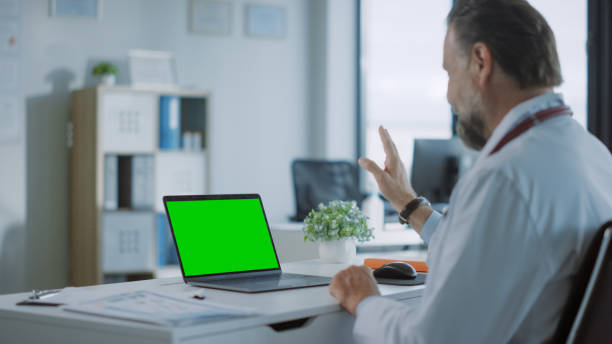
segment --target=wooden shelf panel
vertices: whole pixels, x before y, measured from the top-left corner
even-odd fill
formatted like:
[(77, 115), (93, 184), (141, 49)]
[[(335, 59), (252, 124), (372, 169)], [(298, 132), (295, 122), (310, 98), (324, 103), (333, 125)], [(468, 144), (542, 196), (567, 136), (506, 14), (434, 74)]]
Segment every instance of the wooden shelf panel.
[[(156, 265), (157, 261), (156, 242), (158, 233), (156, 224), (151, 226), (153, 263), (147, 268), (132, 269), (126, 265), (125, 269), (113, 269), (113, 273), (103, 270), (104, 254), (104, 244), (103, 215), (111, 213), (127, 213), (144, 211), (130, 207), (108, 210), (104, 209), (104, 196), (105, 188), (104, 167), (105, 155), (132, 156), (149, 155), (153, 157), (153, 197), (151, 209), (144, 209), (153, 215), (163, 211), (163, 207), (156, 204), (156, 198), (163, 193), (205, 193), (208, 188), (208, 162), (209, 114), (210, 96), (207, 92), (166, 88), (152, 88), (121, 86), (100, 86), (73, 91), (71, 112), (74, 134), (74, 142), (71, 154), (71, 265), (71, 284), (75, 286), (99, 284), (111, 277), (117, 279), (125, 277), (130, 279), (151, 278), (157, 275), (158, 271), (171, 271), (175, 274), (180, 272), (177, 266), (159, 269)], [(147, 113), (144, 125), (138, 128), (147, 131), (147, 146), (130, 148), (125, 140), (106, 135), (109, 129), (104, 122), (105, 110), (114, 105), (107, 103), (118, 99), (125, 103), (127, 109), (131, 108), (130, 95), (148, 104), (143, 111)], [(181, 103), (181, 123), (182, 131), (200, 132), (202, 136), (201, 150), (163, 150), (159, 148), (159, 100), (162, 95), (179, 96)], [(198, 166), (190, 168), (196, 189), (189, 190), (184, 188), (179, 190), (175, 187), (161, 187), (166, 177), (157, 178), (159, 173), (172, 174), (166, 171), (165, 165), (181, 165), (183, 160), (190, 161)], [(116, 141), (108, 145), (110, 140)]]

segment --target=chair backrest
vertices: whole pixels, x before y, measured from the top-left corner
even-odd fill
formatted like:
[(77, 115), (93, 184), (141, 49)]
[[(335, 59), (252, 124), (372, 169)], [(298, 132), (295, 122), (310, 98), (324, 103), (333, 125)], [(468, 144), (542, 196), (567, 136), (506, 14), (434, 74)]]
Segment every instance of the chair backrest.
[(292, 161), (292, 174), (295, 192), (296, 210), (296, 215), (291, 219), (295, 221), (303, 221), (310, 211), (315, 208), (321, 203), (327, 203), (333, 200), (350, 200), (357, 201), (359, 205), (365, 196), (359, 191), (357, 166), (347, 161), (306, 160), (301, 159)]
[(555, 336), (554, 343), (609, 343), (612, 336), (610, 326), (612, 319), (612, 220), (601, 226), (592, 240), (581, 265)]

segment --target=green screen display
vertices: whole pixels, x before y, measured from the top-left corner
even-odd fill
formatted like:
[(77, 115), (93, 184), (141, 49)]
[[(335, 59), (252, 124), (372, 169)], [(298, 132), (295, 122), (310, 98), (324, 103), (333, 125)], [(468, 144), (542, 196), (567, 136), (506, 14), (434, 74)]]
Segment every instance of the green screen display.
[(225, 199), (218, 200), (170, 201), (166, 202), (168, 212), (173, 229), (185, 276), (189, 276), (279, 268), (261, 204), (259, 199)]

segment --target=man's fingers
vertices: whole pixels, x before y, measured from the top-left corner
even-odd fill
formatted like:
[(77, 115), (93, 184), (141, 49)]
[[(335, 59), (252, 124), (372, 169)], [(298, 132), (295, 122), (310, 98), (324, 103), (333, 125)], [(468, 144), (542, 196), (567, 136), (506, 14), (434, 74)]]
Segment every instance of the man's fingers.
[(387, 129), (385, 129), (386, 136), (387, 136), (392, 148), (395, 155), (399, 155), (398, 152), (397, 147), (391, 137)]
[(387, 156), (388, 157), (392, 156), (396, 156), (398, 155), (397, 150), (387, 130), (381, 126), (379, 126), (379, 133), (383, 146), (383, 148)]
[(369, 159), (365, 158), (360, 158), (358, 161), (359, 165), (374, 175), (375, 179), (376, 178), (385, 172), (373, 161)]
[(343, 295), (344, 289), (348, 286), (347, 279), (349, 272), (350, 267), (340, 271), (334, 275), (331, 282), (329, 286), (329, 293), (334, 297), (338, 299)]
[(329, 286), (329, 292), (333, 297), (338, 298), (339, 296), (337, 293), (339, 287), (339, 283), (340, 273), (339, 273), (334, 276), (333, 277), (331, 282)]
[(371, 274), (373, 270), (369, 267), (364, 264), (364, 265), (359, 266), (359, 268), (368, 274)]
[(330, 284), (329, 291), (330, 295), (336, 298), (337, 298), (336, 293), (336, 289), (335, 289), (333, 284)]

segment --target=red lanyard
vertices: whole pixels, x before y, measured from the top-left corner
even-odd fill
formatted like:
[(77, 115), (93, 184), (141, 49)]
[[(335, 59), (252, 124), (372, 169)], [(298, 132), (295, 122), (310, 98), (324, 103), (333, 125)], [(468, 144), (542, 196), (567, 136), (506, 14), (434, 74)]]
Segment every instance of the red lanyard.
[(543, 110), (531, 116), (523, 121), (519, 124), (512, 130), (506, 134), (489, 154), (489, 156), (495, 154), (500, 150), (508, 143), (528, 130), (536, 125), (549, 119), (564, 115), (572, 115), (571, 109), (567, 106), (558, 106)]

